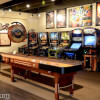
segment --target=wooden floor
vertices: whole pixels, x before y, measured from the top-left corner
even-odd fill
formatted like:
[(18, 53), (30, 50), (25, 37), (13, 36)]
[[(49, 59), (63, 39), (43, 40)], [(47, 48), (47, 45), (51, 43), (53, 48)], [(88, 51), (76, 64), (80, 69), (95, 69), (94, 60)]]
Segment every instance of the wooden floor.
[[(28, 92), (21, 89), (8, 84), (2, 81), (0, 81), (0, 94), (9, 94), (10, 98), (9, 100), (46, 100), (42, 98), (33, 94)], [(1, 100), (1, 99), (0, 98), (0, 100)]]
[[(4, 67), (6, 65), (3, 65), (3, 72), (0, 76), (0, 80), (5, 83), (7, 83), (7, 87), (9, 83), (10, 85), (13, 89), (12, 90), (12, 96), (13, 96), (17, 98), (21, 97), (19, 92), (14, 89), (13, 86), (16, 87), (21, 90), (21, 93), (23, 94), (22, 92), (26, 92), (24, 94), (26, 97), (26, 99), (25, 100), (34, 100), (36, 99), (31, 99), (32, 97), (31, 93), (32, 94), (38, 97), (43, 97), (40, 99), (39, 100), (45, 99), (46, 100), (54, 100), (54, 79), (49, 77), (48, 79), (47, 76), (44, 76), (33, 74), (33, 80), (27, 80), (29, 79), (25, 80), (24, 78), (17, 76), (16, 77), (16, 82), (14, 83), (13, 84), (10, 80), (10, 72), (6, 70), (9, 69)], [(82, 71), (78, 72), (75, 76), (75, 83), (74, 81), (75, 85), (74, 93), (73, 97), (70, 97), (69, 95), (68, 88), (61, 90), (60, 91), (60, 100), (100, 100), (100, 72), (93, 72)], [(4, 88), (0, 83), (0, 91), (2, 86), (3, 90)], [(20, 99), (13, 99), (16, 100), (20, 100)], [(7, 64), (6, 66), (8, 66)], [(12, 98), (11, 100), (13, 100)], [(5, 73), (7, 74), (4, 74)], [(15, 91), (17, 92), (14, 92)], [(14, 93), (16, 94), (13, 94)], [(24, 100), (22, 99), (21, 100)]]

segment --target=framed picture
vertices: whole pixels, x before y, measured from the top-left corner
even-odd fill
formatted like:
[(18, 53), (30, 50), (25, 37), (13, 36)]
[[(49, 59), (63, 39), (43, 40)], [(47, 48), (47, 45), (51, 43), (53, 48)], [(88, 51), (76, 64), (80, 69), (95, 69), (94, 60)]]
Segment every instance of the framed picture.
[(50, 11), (52, 12), (46, 12), (46, 27), (47, 29), (54, 28), (54, 11)]
[(7, 33), (0, 33), (0, 46), (11, 46), (11, 40), (9, 38)]
[(100, 3), (98, 3), (100, 2), (96, 3), (96, 25), (99, 26), (100, 26)]
[(61, 9), (57, 10), (57, 14), (56, 18), (57, 28), (65, 28), (66, 26), (66, 9), (64, 8), (65, 9)]
[(78, 27), (91, 26), (92, 24), (92, 5), (82, 5), (84, 6), (75, 7), (68, 10), (69, 16), (69, 20), (68, 18), (69, 22), (69, 25), (67, 26), (72, 27)]

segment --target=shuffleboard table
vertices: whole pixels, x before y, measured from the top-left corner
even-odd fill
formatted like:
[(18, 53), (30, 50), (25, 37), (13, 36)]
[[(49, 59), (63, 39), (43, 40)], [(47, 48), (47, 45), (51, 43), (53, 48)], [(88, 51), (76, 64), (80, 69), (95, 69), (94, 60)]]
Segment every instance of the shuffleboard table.
[(82, 61), (72, 60), (56, 59), (55, 59), (44, 57), (29, 56), (20, 54), (3, 53), (0, 53), (2, 60), (2, 62), (6, 63), (11, 65), (11, 81), (14, 82), (14, 72), (16, 71), (16, 67), (17, 68), (23, 69), (27, 71), (31, 71), (38, 72), (40, 74), (44, 74), (49, 75), (54, 77), (55, 81), (55, 100), (59, 100), (59, 89), (67, 87), (70, 87), (70, 91), (69, 89), (71, 96), (73, 93), (74, 86), (73, 79), (74, 81), (74, 76), (76, 73), (78, 71), (82, 69), (83, 62)]

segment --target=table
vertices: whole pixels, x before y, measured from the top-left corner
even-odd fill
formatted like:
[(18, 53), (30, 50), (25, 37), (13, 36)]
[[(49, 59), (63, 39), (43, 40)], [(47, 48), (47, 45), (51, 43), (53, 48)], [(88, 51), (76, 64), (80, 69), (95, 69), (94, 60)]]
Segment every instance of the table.
[(74, 76), (76, 73), (78, 71), (82, 69), (82, 65), (83, 63), (82, 61), (72, 60), (56, 59), (55, 59), (44, 57), (28, 56), (20, 54), (17, 54), (13, 55), (15, 54), (5, 53), (0, 53), (0, 54), (2, 57), (2, 62), (6, 63), (11, 65), (11, 81), (14, 82), (14, 74), (16, 70), (16, 68), (26, 69), (24, 70), (28, 71), (32, 71), (37, 72), (41, 74), (41, 73), (52, 76), (55, 78), (55, 100), (59, 100), (59, 89), (67, 87), (70, 87), (70, 92), (71, 96), (73, 94), (74, 84), (73, 85)]

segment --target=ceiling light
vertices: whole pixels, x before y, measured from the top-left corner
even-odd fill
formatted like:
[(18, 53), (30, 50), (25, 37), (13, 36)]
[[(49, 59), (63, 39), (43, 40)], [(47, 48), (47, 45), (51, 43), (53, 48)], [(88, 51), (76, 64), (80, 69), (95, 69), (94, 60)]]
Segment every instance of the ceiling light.
[(42, 0), (42, 5), (45, 5), (45, 0)]
[(53, 2), (56, 0), (51, 0)]
[(13, 11), (11, 10), (13, 9), (9, 9), (9, 12)]
[(29, 8), (30, 8), (30, 4), (26, 4), (26, 7)]

